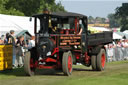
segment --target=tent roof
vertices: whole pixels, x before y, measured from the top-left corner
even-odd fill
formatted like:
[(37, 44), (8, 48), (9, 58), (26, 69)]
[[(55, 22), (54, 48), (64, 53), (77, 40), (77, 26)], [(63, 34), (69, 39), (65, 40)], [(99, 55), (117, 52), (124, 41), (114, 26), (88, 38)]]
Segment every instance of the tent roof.
[(116, 33), (123, 37), (125, 34), (126, 33), (120, 32), (114, 32)]
[(102, 27), (90, 27), (100, 31), (111, 31), (109, 29)]
[(122, 39), (122, 36), (118, 34), (115, 32), (113, 32), (113, 39)]
[[(15, 16), (9, 15), (0, 14), (0, 31), (8, 31), (9, 32), (11, 30), (20, 31), (24, 30), (28, 30), (30, 34), (31, 33), (33, 36), (34, 34), (34, 20), (30, 22), (30, 20), (29, 22), (30, 17), (19, 16)], [(39, 24), (38, 25), (39, 27)]]
[(81, 17), (79, 18), (88, 17), (82, 14), (70, 12), (54, 12), (50, 14), (41, 14), (33, 15), (33, 17), (38, 17), (42, 16), (47, 15), (55, 17), (60, 17), (64, 18), (75, 17)]
[[(33, 36), (26, 30), (22, 30), (18, 31), (15, 31), (15, 35), (16, 37), (20, 37), (22, 35), (26, 34), (30, 36)], [(5, 34), (10, 32), (7, 31), (0, 31), (0, 36), (3, 35), (7, 35)]]
[(121, 36), (122, 36), (122, 39), (125, 35), (126, 39), (128, 39), (128, 34), (123, 32), (114, 32), (117, 34)]
[(21, 30), (23, 31), (19, 31), (15, 32), (15, 36), (17, 37), (21, 37), (20, 36), (25, 34), (25, 33), (29, 35), (30, 36), (32, 35), (26, 30)]
[(128, 30), (126, 30), (122, 33), (124, 33), (128, 34)]

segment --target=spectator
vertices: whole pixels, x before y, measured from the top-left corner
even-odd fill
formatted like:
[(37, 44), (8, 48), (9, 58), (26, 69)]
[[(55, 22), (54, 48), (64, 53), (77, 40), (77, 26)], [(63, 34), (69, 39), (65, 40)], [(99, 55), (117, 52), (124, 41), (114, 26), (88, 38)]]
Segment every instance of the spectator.
[(124, 48), (128, 47), (128, 45), (127, 40), (123, 40), (122, 45)]
[[(117, 40), (116, 43), (113, 43), (114, 44), (114, 46), (112, 46), (113, 49), (113, 56), (112, 57), (110, 57), (112, 53), (111, 53), (112, 52), (112, 49), (110, 50), (111, 47), (110, 47), (111, 45), (108, 45), (109, 46), (109, 48), (108, 47), (106, 47), (106, 50), (108, 55), (108, 58), (107, 58), (109, 61), (113, 61), (114, 60), (115, 61), (116, 60), (116, 61), (121, 61), (121, 60), (128, 60), (128, 40), (126, 40), (126, 39), (124, 40), (123, 38), (122, 40)], [(111, 58), (113, 58), (111, 59)], [(109, 49), (109, 50), (108, 50)]]
[(17, 46), (23, 46), (21, 47), (25, 46), (24, 40), (24, 36), (20, 36), (17, 41)]
[(121, 41), (118, 41), (117, 43), (117, 47), (122, 47)]
[(112, 44), (109, 44), (108, 47), (107, 56), (108, 54), (108, 62), (114, 61), (113, 60), (113, 51)]
[(28, 49), (32, 49), (30, 48), (35, 47), (35, 37), (33, 36), (32, 35), (31, 40), (28, 41)]
[(123, 58), (124, 59), (122, 60), (127, 59), (127, 50), (128, 44), (125, 38), (122, 42), (122, 44), (123, 48), (122, 46), (123, 57), (122, 55)]
[(24, 54), (23, 51), (24, 53), (23, 48), (25, 46), (24, 41), (24, 36), (20, 36), (16, 44), (17, 46), (16, 50), (17, 48), (16, 53), (16, 67), (22, 67), (23, 65), (23, 58)]
[[(1, 35), (1, 40), (4, 42), (5, 39), (5, 35)], [(3, 43), (3, 44), (4, 44), (4, 43)]]
[(4, 42), (1, 38), (0, 36), (0, 44), (4, 44)]
[(6, 44), (8, 44), (9, 38), (9, 33), (6, 33), (6, 36), (4, 42)]
[(16, 66), (16, 39), (14, 35), (14, 30), (10, 30), (10, 33), (8, 43), (13, 45), (13, 68), (17, 67)]

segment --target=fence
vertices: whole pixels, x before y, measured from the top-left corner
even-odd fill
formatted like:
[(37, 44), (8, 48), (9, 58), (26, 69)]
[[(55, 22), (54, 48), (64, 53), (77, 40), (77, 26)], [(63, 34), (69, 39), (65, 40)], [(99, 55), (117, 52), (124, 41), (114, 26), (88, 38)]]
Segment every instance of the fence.
[[(111, 48), (111, 50), (108, 48), (106, 48), (107, 56), (107, 62), (115, 61), (128, 60), (128, 48), (120, 47), (114, 47), (116, 48)], [(113, 53), (112, 56), (109, 56), (110, 51)]]

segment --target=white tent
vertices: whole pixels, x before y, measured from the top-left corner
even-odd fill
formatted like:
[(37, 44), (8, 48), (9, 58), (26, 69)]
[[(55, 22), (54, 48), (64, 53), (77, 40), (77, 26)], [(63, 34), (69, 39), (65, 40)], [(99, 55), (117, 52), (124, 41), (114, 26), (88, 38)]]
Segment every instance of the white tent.
[[(34, 35), (34, 18), (33, 21), (29, 22), (31, 21), (29, 21), (30, 17), (17, 16), (7, 15), (0, 14), (0, 31), (8, 31), (9, 32), (11, 30), (19, 31), (24, 30), (28, 30), (31, 35)], [(38, 26), (39, 28), (39, 24), (38, 22)]]
[(126, 30), (122, 33), (124, 33), (128, 34), (128, 30)]
[(90, 27), (100, 31), (111, 31), (107, 28), (101, 27)]
[(113, 33), (113, 39), (122, 39), (122, 36), (114, 32)]

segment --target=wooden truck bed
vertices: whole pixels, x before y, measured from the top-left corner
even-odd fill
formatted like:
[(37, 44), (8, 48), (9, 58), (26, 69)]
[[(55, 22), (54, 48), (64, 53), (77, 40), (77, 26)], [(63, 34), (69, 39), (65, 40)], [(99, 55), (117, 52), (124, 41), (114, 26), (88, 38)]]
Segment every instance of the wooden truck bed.
[(102, 45), (100, 44), (104, 45), (109, 43), (112, 42), (112, 37), (113, 39), (112, 35), (113, 37), (112, 32), (108, 31), (110, 32), (106, 32), (100, 33), (90, 34), (87, 36), (88, 42), (88, 46), (89, 46)]

